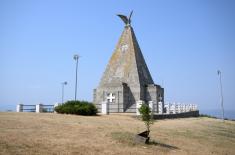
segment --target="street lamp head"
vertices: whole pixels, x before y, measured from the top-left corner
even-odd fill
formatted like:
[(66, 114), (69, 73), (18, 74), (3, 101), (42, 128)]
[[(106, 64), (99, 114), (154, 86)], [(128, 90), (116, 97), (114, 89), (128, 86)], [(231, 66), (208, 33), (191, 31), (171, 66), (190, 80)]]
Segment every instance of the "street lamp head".
[(75, 54), (73, 58), (75, 59), (73, 60), (78, 60), (79, 59), (79, 55)]
[(68, 84), (66, 80), (65, 82), (62, 82), (62, 85), (67, 85)]

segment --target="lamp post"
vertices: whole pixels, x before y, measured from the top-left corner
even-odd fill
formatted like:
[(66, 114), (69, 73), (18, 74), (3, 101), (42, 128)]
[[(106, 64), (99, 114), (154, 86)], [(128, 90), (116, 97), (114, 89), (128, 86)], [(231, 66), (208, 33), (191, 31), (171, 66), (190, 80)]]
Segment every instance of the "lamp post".
[(223, 98), (222, 85), (221, 75), (221, 71), (219, 70), (218, 69), (217, 73), (219, 77), (220, 87), (220, 91), (221, 101), (222, 115), (222, 119), (224, 122), (224, 111), (223, 102)]
[(68, 84), (66, 81), (64, 82), (62, 82), (62, 105), (64, 102), (64, 86)]
[(73, 57), (76, 62), (76, 74), (75, 87), (75, 100), (76, 102), (77, 94), (77, 75), (78, 63), (78, 59), (81, 57), (78, 55), (74, 55), (74, 57)]

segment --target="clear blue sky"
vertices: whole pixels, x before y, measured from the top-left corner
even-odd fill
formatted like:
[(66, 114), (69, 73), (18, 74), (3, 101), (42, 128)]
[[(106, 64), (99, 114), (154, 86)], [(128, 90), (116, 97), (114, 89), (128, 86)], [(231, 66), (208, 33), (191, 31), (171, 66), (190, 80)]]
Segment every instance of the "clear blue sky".
[(162, 85), (165, 89), (165, 101), (173, 101), (198, 104), (200, 109), (216, 109), (220, 108), (219, 86), (217, 72), (217, 68), (222, 71), (224, 98), (225, 109), (235, 109), (235, 0), (153, 0), (148, 1), (106, 0), (93, 1), (89, 0), (16, 0), (0, 0), (0, 110), (15, 109), (15, 105), (19, 103), (30, 104), (35, 104), (39, 103), (50, 104), (61, 101), (61, 82), (66, 81), (69, 83), (65, 88), (65, 100), (74, 99), (75, 71), (75, 62), (72, 56), (77, 53), (83, 57), (79, 60), (78, 75), (78, 99), (92, 101), (93, 90), (98, 84), (120, 36), (124, 26), (123, 22), (115, 15), (118, 13), (129, 14), (130, 10), (134, 10), (132, 25), (150, 71), (155, 82)]

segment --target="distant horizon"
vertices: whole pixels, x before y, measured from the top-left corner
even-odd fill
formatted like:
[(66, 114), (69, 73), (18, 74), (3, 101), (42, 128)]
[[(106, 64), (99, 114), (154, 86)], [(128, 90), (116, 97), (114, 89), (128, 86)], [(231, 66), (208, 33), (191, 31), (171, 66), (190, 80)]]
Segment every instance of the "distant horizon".
[[(217, 118), (222, 118), (222, 110), (220, 109), (199, 109), (201, 108), (198, 109), (200, 114), (202, 114), (216, 117)], [(224, 117), (226, 119), (230, 119), (235, 120), (235, 110), (233, 109), (224, 109), (225, 114)], [(16, 105), (13, 109), (13, 105), (12, 107), (11, 105), (12, 108), (3, 110), (0, 107), (0, 112), (16, 112)]]

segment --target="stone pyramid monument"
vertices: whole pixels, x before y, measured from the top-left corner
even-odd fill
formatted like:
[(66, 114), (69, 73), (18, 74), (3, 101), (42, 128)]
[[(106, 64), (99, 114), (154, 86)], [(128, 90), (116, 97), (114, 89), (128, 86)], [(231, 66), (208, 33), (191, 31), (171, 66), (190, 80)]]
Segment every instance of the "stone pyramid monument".
[(93, 99), (95, 104), (99, 111), (101, 111), (101, 103), (108, 102), (109, 106), (108, 112), (136, 112), (136, 102), (139, 101), (148, 102), (150, 101), (157, 104), (159, 102), (164, 103), (164, 90), (160, 85), (155, 85), (151, 76), (138, 43), (133, 29), (131, 25), (131, 14), (129, 18), (123, 15), (117, 15), (125, 22), (125, 26), (121, 36), (111, 57), (97, 89), (94, 89)]

